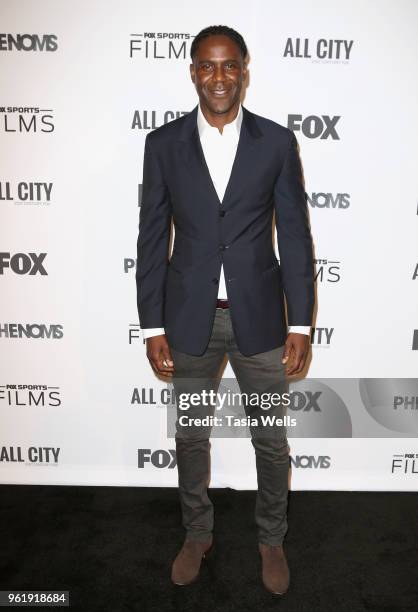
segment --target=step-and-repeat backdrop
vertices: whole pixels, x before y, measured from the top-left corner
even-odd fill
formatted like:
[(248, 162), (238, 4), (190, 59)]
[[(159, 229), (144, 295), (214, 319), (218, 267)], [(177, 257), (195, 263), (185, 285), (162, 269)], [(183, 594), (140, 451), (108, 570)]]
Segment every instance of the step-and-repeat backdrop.
[[(206, 6), (193, 2), (74, 0), (70, 2), (0, 0), (0, 482), (8, 483), (86, 484), (176, 486), (177, 478), (174, 440), (167, 435), (167, 385), (157, 379), (150, 368), (138, 324), (135, 294), (136, 242), (140, 207), (144, 138), (153, 129), (190, 111), (198, 101), (189, 76), (189, 49), (194, 36), (204, 26), (223, 23), (243, 33), (250, 51), (250, 76), (244, 104), (249, 109), (291, 128), (297, 136), (303, 163), (316, 260), (317, 309), (311, 339), (313, 352), (307, 379), (295, 383), (289, 413), (298, 423), (289, 433), (293, 489), (414, 490), (418, 483), (418, 252), (417, 126), (418, 4), (412, 0), (357, 0), (341, 5), (329, 0), (218, 1)], [(254, 453), (248, 437), (234, 435), (212, 439), (212, 486), (256, 488)], [(223, 373), (225, 384), (234, 377), (229, 363)]]

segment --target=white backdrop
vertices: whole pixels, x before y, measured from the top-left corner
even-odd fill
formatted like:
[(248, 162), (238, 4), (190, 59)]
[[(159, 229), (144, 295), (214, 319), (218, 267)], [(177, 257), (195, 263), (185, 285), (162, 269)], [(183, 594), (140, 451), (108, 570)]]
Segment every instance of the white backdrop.
[[(135, 257), (144, 138), (149, 129), (193, 108), (198, 101), (188, 74), (191, 37), (205, 26), (222, 22), (243, 33), (250, 51), (250, 80), (244, 104), (252, 111), (295, 129), (303, 162), (317, 266), (318, 307), (312, 339), (313, 357), (308, 377), (351, 379), (348, 391), (340, 393), (351, 418), (353, 434), (289, 439), (293, 460), (292, 489), (414, 490), (418, 482), (417, 377), (418, 365), (417, 141), (418, 5), (412, 0), (357, 0), (343, 5), (330, 1), (212, 1), (210, 10), (193, 2), (73, 0), (69, 2), (0, 0), (0, 359), (0, 482), (8, 483), (93, 484), (175, 486), (177, 474), (171, 454), (175, 441), (167, 438), (165, 406), (131, 402), (136, 390), (149, 399), (152, 388), (156, 398), (163, 385), (152, 375), (138, 329), (135, 295)], [(256, 487), (254, 456), (248, 439), (214, 439), (212, 443), (212, 486)], [(228, 364), (223, 376), (234, 376)]]

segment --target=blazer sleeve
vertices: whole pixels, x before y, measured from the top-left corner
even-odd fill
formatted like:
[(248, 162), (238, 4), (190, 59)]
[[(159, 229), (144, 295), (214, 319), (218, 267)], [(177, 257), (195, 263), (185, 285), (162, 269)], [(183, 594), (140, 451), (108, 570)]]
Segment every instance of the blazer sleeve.
[(164, 311), (165, 287), (168, 264), (168, 251), (170, 236), (172, 209), (169, 193), (164, 180), (162, 169), (148, 134), (145, 140), (143, 171), (143, 177), (142, 200), (139, 218), (139, 229), (137, 243), (137, 267), (136, 271), (137, 305), (141, 328), (164, 328)]
[(288, 325), (297, 326), (311, 326), (315, 301), (314, 282), (313, 247), (309, 223), (301, 163), (297, 147), (297, 140), (292, 131), (288, 149), (283, 164), (281, 172), (276, 182), (274, 190), (274, 204), (278, 246), (284, 293), (286, 298)]

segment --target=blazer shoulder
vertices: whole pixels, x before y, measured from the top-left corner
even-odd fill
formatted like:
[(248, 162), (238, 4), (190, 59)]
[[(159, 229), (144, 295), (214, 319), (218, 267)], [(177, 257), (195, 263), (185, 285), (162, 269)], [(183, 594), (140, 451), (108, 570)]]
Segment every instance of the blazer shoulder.
[(294, 135), (293, 131), (279, 123), (265, 117), (252, 113), (254, 119), (258, 126), (261, 131), (265, 136), (273, 138), (280, 141), (284, 145), (289, 145)]
[(177, 139), (182, 131), (184, 123), (189, 115), (189, 114), (184, 115), (166, 123), (159, 127), (148, 133), (146, 137), (146, 141), (150, 144), (157, 146), (160, 144), (165, 144), (169, 141), (173, 139)]

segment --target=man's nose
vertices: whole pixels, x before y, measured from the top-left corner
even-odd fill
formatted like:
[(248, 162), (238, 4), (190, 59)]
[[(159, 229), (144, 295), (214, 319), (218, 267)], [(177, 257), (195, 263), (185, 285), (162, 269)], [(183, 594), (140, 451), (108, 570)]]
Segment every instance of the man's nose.
[(220, 66), (215, 66), (214, 76), (214, 80), (217, 81), (221, 81), (221, 82), (225, 80), (225, 74), (224, 69), (222, 65), (218, 65)]

